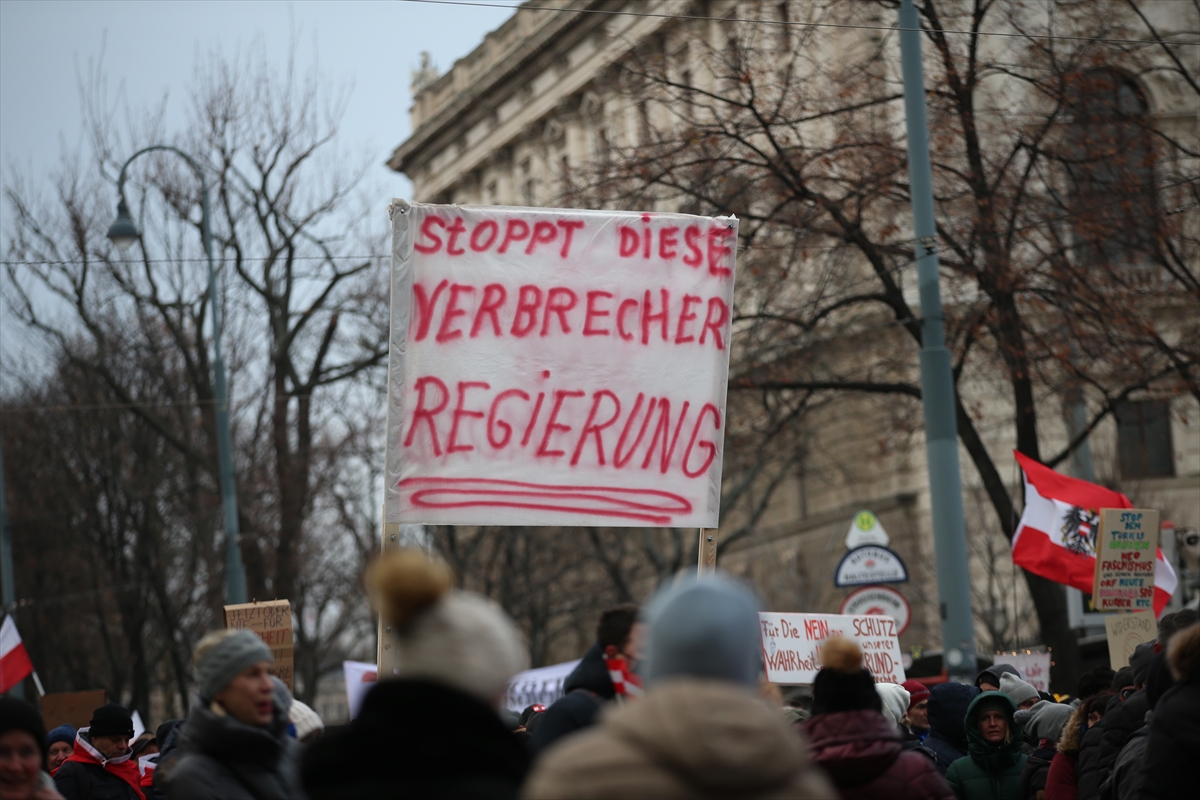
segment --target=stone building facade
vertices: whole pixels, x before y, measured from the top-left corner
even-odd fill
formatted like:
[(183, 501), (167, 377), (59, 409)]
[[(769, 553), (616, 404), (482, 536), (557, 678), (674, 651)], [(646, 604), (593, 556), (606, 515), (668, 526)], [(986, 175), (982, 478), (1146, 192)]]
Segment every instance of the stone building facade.
[[(760, 35), (777, 38), (783, 52), (792, 45), (787, 24), (803, 21), (816, 4), (722, 0), (660, 0), (651, 4), (614, 0), (544, 0), (528, 3), (442, 75), (426, 66), (415, 75), (411, 136), (397, 147), (387, 166), (411, 178), (415, 202), (533, 206), (579, 206), (578, 176), (605, 159), (612, 142), (644, 142), (654, 124), (669, 124), (670, 109), (648, 107), (628, 92), (615, 89), (624, 78), (618, 66), (651, 52), (666, 59), (677, 82), (706, 92), (720, 89), (703, 55), (722, 51), (725, 26), (735, 20), (760, 19), (774, 23)], [(910, 570), (911, 581), (899, 587), (914, 608), (913, 624), (902, 638), (903, 647), (937, 647), (940, 639), (924, 442), (911, 405), (900, 410), (893, 398), (852, 396), (815, 412), (804, 460), (774, 489), (767, 512), (755, 521), (754, 532), (722, 553), (721, 565), (752, 578), (773, 610), (835, 612), (846, 591), (834, 588), (830, 575), (845, 549), (843, 541), (856, 512), (866, 508), (876, 513)], [(1177, 390), (1169, 394), (1138, 393), (1094, 429), (1089, 438), (1093, 477), (1128, 493), (1137, 503), (1159, 507), (1180, 532), (1200, 529), (1200, 407), (1194, 394)], [(990, 625), (1010, 640), (1034, 641), (1036, 623), (1002, 537), (995, 536), (993, 515), (971, 461), (962, 456), (980, 651), (987, 651)], [(989, 373), (964, 375), (959, 389), (978, 398), (981, 435), (997, 464), (1011, 465), (1004, 476), (1020, 506), (1021, 475), (1007, 454), (1015, 446), (1010, 402), (994, 391)], [(1151, 73), (1140, 81), (1158, 124), (1182, 140), (1197, 143), (1198, 97)], [(830, 60), (856, 48), (877, 46), (895, 19), (881, 9), (858, 15), (855, 28), (828, 27), (821, 44)], [(1045, 452), (1067, 444), (1072, 405), (1059, 394), (1043, 390), (1038, 396)], [(863, 341), (831, 342), (825, 358), (865, 358), (864, 353), (889, 351), (903, 332), (891, 327)], [(1167, 35), (1200, 27), (1178, 3), (1146, 3), (1148, 14)], [(1197, 336), (1188, 308), (1167, 303), (1161, 316), (1170, 336)], [(1172, 540), (1166, 545), (1182, 568), (1186, 557)], [(894, 47), (884, 51), (893, 70), (898, 56)], [(987, 40), (986, 47), (1007, 47), (1008, 40)], [(722, 526), (737, 527), (736, 510)], [(1012, 87), (1002, 82), (994, 92), (999, 96)], [(1187, 224), (1197, 226), (1194, 210)]]

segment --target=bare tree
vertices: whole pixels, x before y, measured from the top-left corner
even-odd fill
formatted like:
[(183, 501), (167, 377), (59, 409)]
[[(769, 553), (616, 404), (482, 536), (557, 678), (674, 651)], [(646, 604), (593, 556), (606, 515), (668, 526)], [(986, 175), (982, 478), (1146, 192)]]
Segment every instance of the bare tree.
[[(115, 177), (126, 157), (147, 144), (168, 143), (196, 156), (213, 188), (213, 231), (225, 324), (222, 335), (229, 354), (243, 554), (252, 598), (289, 598), (297, 615), (297, 664), (306, 665), (298, 695), (311, 700), (318, 674), (334, 665), (320, 653), (337, 654), (352, 618), (365, 619), (365, 604), (353, 593), (329, 588), (353, 586), (366, 551), (361, 516), (350, 517), (336, 472), (343, 459), (361, 458), (369, 433), (353, 421), (355, 404), (373, 402), (366, 379), (382, 362), (386, 347), (387, 299), (381, 211), (366, 208), (360, 188), (369, 162), (342, 154), (336, 138), (345, 96), (327, 91), (318, 75), (297, 72), (295, 48), (283, 69), (272, 67), (260, 45), (230, 59), (215, 53), (200, 62), (189, 95), (188, 125), (180, 136), (167, 133), (163, 109), (144, 113), (109, 102), (102, 73), (93, 67), (83, 88), (91, 164), (78, 157), (65, 159), (54, 199), (40, 198), (26, 179), (12, 174), (4, 190), (13, 213), (8, 269), (16, 316), (45, 339), (70, 367), (99, 378), (113, 402), (150, 429), (195, 472), (198, 497), (216, 495), (215, 427), (201, 236), (199, 184), (183, 161), (162, 153), (134, 161), (126, 189), (142, 230), (141, 246), (123, 256), (104, 237), (112, 213)], [(170, 405), (145, 402), (141, 373), (117, 368), (125, 351), (143, 354), (138, 365)], [(193, 524), (211, 537), (219, 522), (210, 503), (196, 503)], [(219, 575), (203, 600), (212, 612), (220, 608)]]
[[(949, 345), (953, 351), (959, 435), (994, 513), (993, 524), (1011, 540), (1019, 516), (999, 466), (1008, 456), (987, 446), (997, 417), (1020, 452), (1056, 466), (1121, 403), (1140, 392), (1196, 394), (1200, 365), (1196, 319), (1200, 318), (1195, 199), (1199, 190), (1195, 123), (1164, 123), (1153, 115), (1138, 79), (1165, 81), (1176, 93), (1196, 91), (1188, 72), (1194, 54), (1149, 24), (1138, 3), (1054, 3), (1047, 7), (980, 0), (918, 2), (926, 40), (926, 74)], [(667, 24), (604, 81), (606, 109), (638, 119), (637, 133), (600, 142), (592, 170), (575, 175), (571, 196), (636, 208), (673, 208), (704, 213), (738, 213), (742, 235), (731, 391), (776, 394), (886, 395), (911, 408), (921, 398), (915, 366), (920, 337), (907, 217), (909, 200), (900, 87), (890, 27), (896, 4), (830, 1), (807, 4), (786, 37), (769, 25), (725, 19), (717, 26), (682, 19)], [(1075, 674), (1079, 660), (1061, 586), (1025, 573), (1044, 641), (1055, 649), (1057, 677)], [(1083, 386), (1089, 415), (1083, 430), (1058, 452), (1043, 454), (1042, 394), (1062, 395), (1070, 385)]]

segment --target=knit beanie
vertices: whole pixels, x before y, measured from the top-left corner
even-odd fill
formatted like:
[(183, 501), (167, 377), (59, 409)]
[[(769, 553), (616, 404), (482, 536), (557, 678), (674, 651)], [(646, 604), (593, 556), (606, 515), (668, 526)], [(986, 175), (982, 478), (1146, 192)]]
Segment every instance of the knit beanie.
[(23, 700), (11, 697), (3, 696), (0, 700), (0, 735), (12, 731), (23, 731), (29, 733), (37, 742), (44, 763), (48, 748), (45, 730), (40, 714), (33, 706)]
[(686, 576), (661, 589), (646, 605), (644, 618), (647, 625), (645, 649), (645, 679), (647, 687), (672, 678), (692, 677), (726, 681), (749, 688), (756, 686), (761, 672), (761, 638), (758, 615), (759, 600), (751, 589), (727, 574), (719, 572), (707, 577)]
[(204, 638), (215, 637), (215, 643), (204, 649), (206, 642), (202, 639), (197, 648), (199, 654), (195, 664), (195, 672), (200, 696), (206, 701), (212, 701), (235, 677), (248, 668), (263, 661), (274, 662), (271, 650), (259, 636), (251, 631), (242, 629), (230, 631), (217, 631)]
[(1031, 699), (1038, 699), (1040, 696), (1037, 690), (1030, 684), (1011, 674), (1005, 673), (1000, 676), (1000, 692), (1009, 696), (1017, 707)]
[(887, 719), (895, 725), (900, 725), (910, 706), (910, 693), (902, 685), (883, 683), (875, 683), (875, 690), (879, 694), (882, 704), (882, 712)]
[(117, 736), (122, 735), (128, 738), (132, 738), (134, 733), (132, 718), (129, 712), (121, 705), (114, 703), (109, 703), (95, 709), (89, 724), (89, 736)]
[(64, 723), (52, 729), (46, 736), (46, 745), (47, 749), (54, 744), (58, 742), (64, 742), (73, 745), (76, 737), (76, 729), (69, 724)]
[(927, 700), (930, 696), (930, 689), (926, 685), (919, 681), (910, 679), (901, 684), (904, 689), (908, 691), (910, 696), (908, 709), (910, 709), (915, 705), (923, 700)]
[(1042, 700), (1030, 708), (1016, 711), (1014, 717), (1015, 721), (1023, 725), (1025, 732), (1037, 740), (1047, 739), (1056, 742), (1061, 738), (1062, 730), (1070, 719), (1075, 709), (1071, 706), (1050, 701)]
[(812, 711), (814, 716), (834, 712), (857, 710), (869, 710), (882, 711), (882, 702), (870, 672), (862, 667), (863, 659), (862, 653), (857, 643), (842, 637), (834, 637), (827, 640), (822, 647), (820, 658), (822, 667), (814, 678)]
[(419, 678), (441, 683), (469, 694), (494, 707), (513, 675), (525, 668), (527, 655), (520, 633), (512, 619), (493, 602), (476, 593), (453, 589), (453, 575), (445, 564), (433, 561), (420, 551), (404, 549), (387, 553), (369, 566), (365, 578), (367, 589), (374, 605), (386, 622), (394, 628), (398, 641), (398, 675), (404, 678)]

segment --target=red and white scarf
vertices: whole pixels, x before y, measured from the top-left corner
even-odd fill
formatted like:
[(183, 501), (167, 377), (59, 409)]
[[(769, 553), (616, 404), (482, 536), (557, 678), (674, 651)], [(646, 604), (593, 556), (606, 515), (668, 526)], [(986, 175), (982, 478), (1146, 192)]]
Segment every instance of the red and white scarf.
[(99, 765), (106, 771), (120, 778), (129, 784), (140, 799), (145, 800), (145, 796), (141, 787), (141, 775), (137, 762), (133, 761), (130, 753), (111, 759), (106, 759), (90, 742), (83, 738), (84, 734), (90, 732), (90, 727), (80, 728), (75, 739), (73, 754), (63, 763), (72, 762)]

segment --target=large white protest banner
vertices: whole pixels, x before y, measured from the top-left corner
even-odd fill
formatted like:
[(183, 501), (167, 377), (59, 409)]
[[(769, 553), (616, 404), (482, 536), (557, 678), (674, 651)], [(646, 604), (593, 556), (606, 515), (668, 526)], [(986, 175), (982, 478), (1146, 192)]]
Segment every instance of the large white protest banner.
[(877, 682), (904, 683), (905, 677), (897, 635), (897, 624), (891, 617), (875, 615), (839, 615), (760, 612), (761, 638), (767, 677), (770, 682), (790, 685), (811, 684), (820, 668), (820, 653), (823, 643), (831, 637), (841, 636), (855, 641), (863, 651), (863, 666), (870, 671)]
[(390, 209), (393, 226), (387, 458), (386, 523), (660, 526), (717, 527), (737, 228), (736, 218), (592, 211), (425, 205), (394, 201)]

